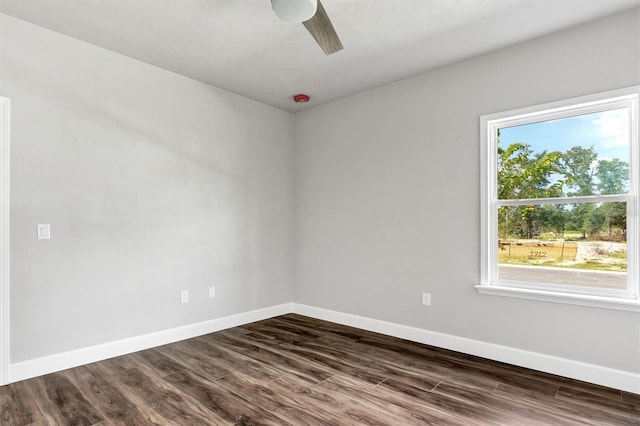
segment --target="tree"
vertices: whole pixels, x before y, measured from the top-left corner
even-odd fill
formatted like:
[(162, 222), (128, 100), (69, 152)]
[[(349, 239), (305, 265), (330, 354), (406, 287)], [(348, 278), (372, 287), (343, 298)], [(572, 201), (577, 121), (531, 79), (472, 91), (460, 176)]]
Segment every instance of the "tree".
[[(617, 194), (626, 193), (628, 189), (629, 177), (629, 168), (628, 163), (617, 159), (611, 160), (599, 160), (596, 175), (598, 182), (598, 189), (602, 195), (611, 194)], [(603, 204), (600, 208), (603, 218), (603, 223), (607, 228), (610, 239), (613, 233), (613, 228), (618, 228), (622, 231), (623, 239), (626, 234), (626, 219), (627, 215), (625, 202), (609, 202)]]
[(573, 204), (571, 210), (568, 212), (567, 229), (578, 231), (582, 232), (582, 238), (585, 239), (587, 232), (585, 226), (585, 222), (593, 213), (594, 208), (595, 210), (595, 205), (591, 203), (582, 203), (580, 204)]
[(597, 187), (601, 195), (612, 194), (619, 194), (626, 193), (628, 189), (629, 173), (629, 167), (627, 163), (618, 159), (613, 159), (611, 160), (599, 160), (596, 172), (596, 176), (598, 180)]
[[(522, 143), (514, 143), (504, 148), (498, 147), (498, 166), (497, 171), (499, 199), (528, 199), (562, 197), (565, 187), (567, 196), (586, 196), (593, 195), (597, 192), (604, 195), (623, 193), (628, 189), (629, 169), (627, 163), (618, 159), (598, 161), (596, 152), (593, 147), (586, 148), (578, 146), (573, 147), (562, 153), (557, 151), (535, 153), (529, 144)], [(611, 238), (614, 228), (619, 228), (624, 236), (626, 229), (626, 204), (618, 202), (612, 202), (599, 205), (591, 203), (578, 203), (570, 205), (543, 206), (532, 204), (519, 207), (501, 208), (498, 213), (499, 227), (499, 235), (503, 238), (513, 235), (531, 238), (543, 230), (552, 230), (557, 234), (562, 234), (565, 229), (580, 230), (584, 239), (596, 235), (606, 227)]]
[(565, 176), (565, 184), (573, 192), (567, 192), (567, 196), (584, 196), (593, 195), (594, 184), (593, 180), (595, 169), (594, 165), (598, 156), (593, 147), (585, 148), (578, 146), (574, 146), (562, 154), (560, 161), (560, 169)]
[[(498, 165), (497, 174), (499, 199), (528, 199), (558, 197), (562, 195), (563, 181), (551, 178), (561, 172), (559, 162), (562, 155), (559, 151), (549, 152), (545, 151), (538, 153), (533, 152), (530, 145), (522, 143), (514, 143), (505, 148), (498, 147)], [(544, 211), (538, 206), (528, 205), (520, 208), (519, 215), (516, 215), (515, 209), (500, 209), (498, 213), (499, 234), (503, 236), (524, 232), (528, 238), (532, 238), (537, 229), (544, 220)]]
[[(598, 234), (598, 233), (602, 228), (605, 222), (605, 218), (602, 211), (598, 208), (590, 208), (588, 211), (584, 221), (583, 228), (589, 236), (590, 238)], [(592, 206), (590, 203), (588, 206)]]
[[(560, 164), (560, 168), (565, 177), (566, 185), (570, 191), (566, 191), (568, 196), (588, 196), (594, 194), (594, 178), (597, 155), (593, 147), (586, 148), (579, 146), (575, 146), (563, 153)], [(582, 231), (582, 237), (586, 238), (585, 220), (592, 214), (593, 206), (586, 204), (573, 204), (569, 214), (570, 229)]]
[(566, 209), (566, 205), (559, 204), (557, 205), (546, 205), (542, 206), (541, 213), (542, 226), (546, 229), (554, 232), (558, 236), (563, 236), (569, 219), (569, 214)]
[(602, 214), (604, 219), (604, 224), (607, 228), (609, 238), (613, 238), (613, 229), (617, 228), (621, 231), (623, 239), (626, 239), (627, 218), (626, 203), (622, 202), (606, 202), (608, 203), (603, 203), (599, 210)]
[(513, 143), (505, 149), (498, 148), (498, 168), (497, 172), (498, 182), (498, 199), (515, 199), (556, 197), (561, 195), (563, 182), (551, 183), (551, 176), (555, 173), (561, 172), (559, 165), (559, 160), (562, 155), (559, 151), (534, 153), (531, 149), (530, 145), (521, 143)]

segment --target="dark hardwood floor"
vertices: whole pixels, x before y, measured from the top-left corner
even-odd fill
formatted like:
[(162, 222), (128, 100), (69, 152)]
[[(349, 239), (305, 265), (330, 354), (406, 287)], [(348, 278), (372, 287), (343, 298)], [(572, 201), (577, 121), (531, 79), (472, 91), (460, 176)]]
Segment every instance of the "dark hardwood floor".
[(640, 425), (640, 395), (633, 394), (495, 362), (292, 314), (275, 318), (124, 356), (0, 387), (1, 425), (257, 425), (636, 425)]

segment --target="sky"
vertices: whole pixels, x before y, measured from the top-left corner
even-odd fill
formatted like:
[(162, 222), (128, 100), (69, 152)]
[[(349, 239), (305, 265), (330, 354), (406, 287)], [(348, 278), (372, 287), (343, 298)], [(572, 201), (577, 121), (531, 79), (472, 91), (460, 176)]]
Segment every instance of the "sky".
[(560, 119), (500, 129), (500, 146), (505, 148), (512, 143), (519, 142), (529, 144), (535, 152), (548, 151), (559, 151), (563, 152), (575, 146), (594, 147), (599, 159), (610, 160), (616, 158), (629, 163), (629, 118), (627, 109), (623, 108)]

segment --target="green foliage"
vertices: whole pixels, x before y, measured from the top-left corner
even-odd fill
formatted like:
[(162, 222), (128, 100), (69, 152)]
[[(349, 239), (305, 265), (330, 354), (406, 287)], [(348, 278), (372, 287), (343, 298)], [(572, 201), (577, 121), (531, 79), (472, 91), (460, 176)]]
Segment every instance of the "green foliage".
[[(628, 164), (618, 159), (609, 160), (599, 159), (593, 147), (575, 146), (565, 152), (553, 151), (534, 152), (530, 145), (518, 142), (511, 144), (505, 148), (500, 147), (498, 141), (497, 175), (499, 199), (527, 199), (584, 196), (598, 194), (618, 194), (627, 192), (629, 173)], [(545, 232), (551, 232), (560, 237), (568, 230), (579, 232), (583, 239), (601, 237), (601, 233), (606, 232), (611, 239), (616, 232), (624, 238), (626, 234), (626, 203), (611, 202), (600, 205), (592, 203), (547, 205), (532, 205), (500, 208), (498, 212), (498, 229), (500, 238), (534, 238)]]
[(593, 165), (597, 158), (597, 155), (593, 147), (585, 148), (576, 145), (561, 155), (560, 169), (566, 178), (566, 185), (569, 190), (567, 193), (568, 196), (584, 196), (593, 195), (593, 179), (595, 171)]
[(602, 195), (611, 194), (615, 194), (626, 193), (628, 184), (629, 174), (629, 168), (627, 163), (619, 160), (620, 159), (614, 159), (612, 160), (599, 160), (597, 168), (596, 175), (599, 181), (598, 184), (598, 189)]
[(503, 150), (498, 147), (498, 199), (515, 199), (557, 197), (562, 194), (562, 182), (550, 183), (550, 179), (553, 174), (559, 172), (559, 163), (562, 153), (555, 151), (551, 152), (533, 153), (530, 146), (522, 143), (513, 143)]
[[(599, 160), (596, 175), (598, 179), (598, 189), (601, 194), (615, 194), (624, 193), (628, 191), (629, 169), (628, 164), (617, 159), (611, 160)], [(603, 216), (603, 221), (606, 226), (608, 237), (612, 237), (614, 228), (621, 229), (625, 234), (626, 230), (626, 219), (627, 215), (625, 203), (617, 202), (603, 203), (601, 209)]]
[(603, 226), (605, 222), (605, 218), (600, 209), (594, 207), (590, 203), (589, 207), (592, 207), (588, 212), (584, 220), (583, 227), (584, 231), (589, 235), (592, 236), (596, 235)]

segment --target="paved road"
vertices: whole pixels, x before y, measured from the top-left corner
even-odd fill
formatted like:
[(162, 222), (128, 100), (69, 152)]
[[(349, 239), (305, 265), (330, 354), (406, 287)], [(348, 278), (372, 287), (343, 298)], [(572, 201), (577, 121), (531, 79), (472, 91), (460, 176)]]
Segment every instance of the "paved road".
[(500, 279), (541, 282), (590, 287), (617, 289), (622, 289), (626, 288), (626, 284), (627, 274), (618, 272), (594, 271), (587, 271), (583, 270), (554, 268), (522, 266), (502, 265), (498, 267), (498, 275)]

